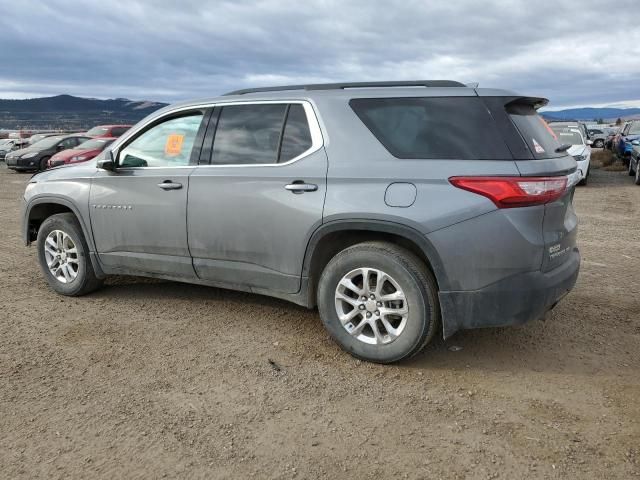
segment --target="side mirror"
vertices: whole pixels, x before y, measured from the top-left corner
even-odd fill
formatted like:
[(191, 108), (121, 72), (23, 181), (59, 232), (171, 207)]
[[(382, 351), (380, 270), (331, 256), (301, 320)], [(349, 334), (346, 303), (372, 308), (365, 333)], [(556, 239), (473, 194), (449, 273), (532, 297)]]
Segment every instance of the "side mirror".
[(99, 159), (96, 164), (97, 168), (103, 169), (109, 171), (115, 171), (116, 163), (114, 153), (112, 150), (109, 150), (105, 158)]
[(640, 146), (640, 140), (634, 140), (630, 143), (635, 146)]

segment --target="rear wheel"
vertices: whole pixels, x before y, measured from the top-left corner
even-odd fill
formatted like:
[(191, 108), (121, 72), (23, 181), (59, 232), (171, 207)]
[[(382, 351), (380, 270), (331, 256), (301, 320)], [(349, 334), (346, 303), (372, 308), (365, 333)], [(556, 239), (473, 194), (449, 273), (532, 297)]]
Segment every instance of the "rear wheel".
[(440, 315), (435, 279), (421, 260), (409, 251), (386, 242), (367, 242), (350, 247), (337, 254), (324, 269), (319, 282), (317, 298), (320, 315), (326, 328), (334, 340), (345, 350), (357, 358), (378, 363), (389, 363), (401, 360), (417, 353), (431, 340), (438, 327)]
[(86, 294), (102, 286), (102, 281), (96, 277), (89, 255), (89, 250), (81, 228), (75, 216), (71, 212), (53, 215), (45, 220), (39, 228), (37, 240), (38, 259), (45, 278), (52, 289), (58, 293), (69, 296), (78, 296)]

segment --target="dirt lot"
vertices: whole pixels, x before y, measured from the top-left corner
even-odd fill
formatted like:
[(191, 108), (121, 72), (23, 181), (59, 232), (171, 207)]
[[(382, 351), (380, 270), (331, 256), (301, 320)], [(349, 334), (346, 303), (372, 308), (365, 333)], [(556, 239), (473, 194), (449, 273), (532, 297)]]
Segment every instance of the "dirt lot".
[(584, 260), (577, 288), (553, 311), (546, 323), (536, 322), (523, 327), (458, 333), (446, 342), (437, 341), (410, 362), (386, 367), (359, 362), (339, 350), (323, 331), (317, 313), (271, 298), (189, 285), (134, 279), (111, 279), (105, 289), (84, 298), (66, 298), (52, 294), (39, 273), (34, 250), (21, 245), (19, 203), (28, 175), (13, 174), (0, 165), (0, 230), (4, 239), (0, 253), (0, 470), (2, 478), (373, 478), (571, 478), (626, 479), (640, 476), (640, 191), (625, 173), (594, 171), (590, 185), (577, 190), (576, 203), (581, 222), (579, 241)]

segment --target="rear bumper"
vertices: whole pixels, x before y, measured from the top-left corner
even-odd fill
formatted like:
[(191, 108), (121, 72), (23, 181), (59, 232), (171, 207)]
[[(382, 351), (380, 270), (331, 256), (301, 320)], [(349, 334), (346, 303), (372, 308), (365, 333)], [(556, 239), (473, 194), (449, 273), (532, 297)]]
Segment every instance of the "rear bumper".
[(458, 330), (489, 327), (498, 327), (523, 324), (532, 320), (539, 319), (573, 288), (577, 280), (580, 263), (580, 252), (575, 247), (570, 259), (554, 270), (547, 272), (530, 272), (516, 275), (497, 282), (480, 290), (439, 292), (443, 323), (443, 334), (446, 339)]

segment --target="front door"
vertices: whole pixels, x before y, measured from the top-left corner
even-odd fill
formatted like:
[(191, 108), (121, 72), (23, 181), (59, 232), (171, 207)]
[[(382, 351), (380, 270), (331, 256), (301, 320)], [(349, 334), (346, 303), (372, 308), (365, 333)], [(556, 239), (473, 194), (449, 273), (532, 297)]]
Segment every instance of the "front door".
[(186, 223), (189, 176), (193, 169), (191, 157), (197, 137), (204, 115), (200, 110), (164, 119), (126, 141), (117, 153), (115, 172), (101, 171), (93, 178), (90, 196), (90, 217), (98, 255), (108, 272), (161, 274), (166, 276), (191, 278), (195, 276), (188, 247)]
[(326, 188), (327, 157), (324, 150), (319, 126), (311, 105), (305, 102), (292, 103), (262, 103), (221, 106), (215, 110), (203, 148), (205, 165), (198, 166), (191, 175), (188, 199), (188, 236), (194, 267), (199, 277), (210, 282), (289, 293), (298, 292), (305, 249), (311, 232), (321, 224)]

